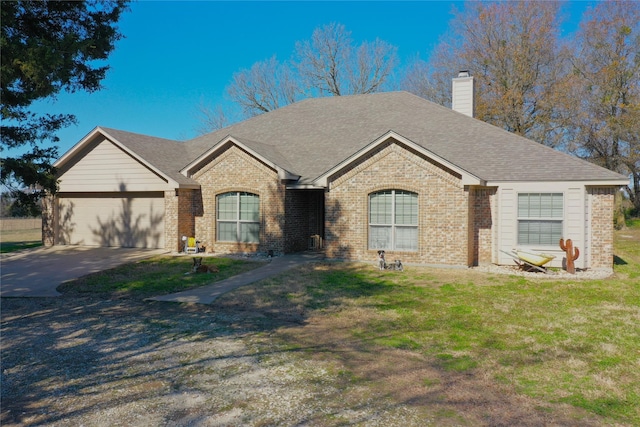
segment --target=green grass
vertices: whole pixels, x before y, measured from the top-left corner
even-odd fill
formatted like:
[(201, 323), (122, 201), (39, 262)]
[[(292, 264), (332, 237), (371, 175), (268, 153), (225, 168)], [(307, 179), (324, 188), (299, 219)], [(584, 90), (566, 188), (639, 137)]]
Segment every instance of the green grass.
[(9, 253), (27, 249), (31, 249), (42, 246), (42, 241), (29, 241), (27, 242), (0, 242), (0, 253), (4, 254), (5, 253)]
[[(517, 392), (543, 401), (550, 405), (567, 403), (603, 418), (605, 423), (640, 425), (640, 372), (638, 368), (640, 335), (640, 224), (617, 233), (615, 276), (601, 280), (553, 280), (494, 275), (464, 270), (446, 270), (412, 267), (402, 272), (380, 272), (366, 264), (334, 264), (323, 266), (312, 273), (282, 278), (277, 292), (290, 292), (288, 300), (293, 304), (303, 304), (309, 317), (313, 316), (315, 325), (321, 323), (347, 325), (348, 332), (366, 352), (376, 352), (376, 348), (400, 349), (421, 354), (446, 372), (486, 374)], [(271, 292), (275, 289), (254, 287), (253, 292)], [(314, 340), (321, 342), (324, 337), (316, 336)]]
[(143, 298), (177, 292), (192, 288), (210, 284), (258, 267), (264, 264), (257, 262), (252, 262), (227, 258), (204, 258), (203, 264), (214, 265), (220, 269), (219, 273), (191, 273), (192, 261), (190, 257), (157, 256), (152, 258), (90, 275), (62, 285), (57, 289), (64, 294), (107, 294), (111, 296), (135, 298)]
[(630, 218), (625, 221), (627, 227), (636, 229), (640, 228), (640, 218)]
[[(403, 272), (380, 271), (367, 264), (324, 264), (290, 272), (254, 285), (243, 287), (217, 301), (216, 310), (233, 310), (240, 301), (246, 311), (269, 313), (268, 317), (293, 319), (303, 332), (299, 335), (291, 334), (281, 323), (273, 322), (271, 328), (279, 328), (282, 349), (311, 349), (331, 355), (322, 345), (341, 340), (351, 341), (361, 354), (374, 354), (381, 349), (397, 349), (418, 355), (446, 374), (482, 375), (515, 392), (536, 399), (551, 412), (556, 405), (568, 404), (602, 418), (603, 424), (640, 425), (640, 373), (639, 364), (640, 312), (640, 224), (636, 223), (630, 228), (616, 232), (614, 276), (603, 280), (552, 280), (483, 273), (465, 269), (444, 269), (409, 267)], [(158, 257), (87, 277), (62, 287), (61, 292), (103, 293), (113, 296), (136, 297), (169, 293), (213, 282), (257, 265), (223, 258), (206, 259), (220, 268), (220, 274), (184, 275), (191, 268), (189, 259), (182, 257)], [(311, 319), (309, 330), (300, 319)], [(338, 336), (327, 337), (327, 331), (334, 331)], [(341, 329), (322, 326), (340, 325)]]
[[(388, 295), (367, 296), (355, 304), (373, 307), (388, 313), (386, 320), (373, 315), (370, 327), (359, 325), (357, 336), (381, 345), (414, 350), (436, 358), (444, 369), (458, 371), (480, 370), (491, 373), (496, 378), (512, 378), (512, 385), (525, 394), (555, 402), (567, 402), (601, 415), (627, 422), (640, 423), (640, 400), (636, 391), (640, 389), (640, 376), (637, 370), (640, 309), (640, 284), (638, 280), (574, 281), (547, 282), (510, 280), (491, 286), (470, 284), (433, 286), (416, 283), (412, 285), (394, 285), (371, 274), (370, 283), (384, 282)], [(362, 281), (361, 272), (357, 273), (356, 283)]]
[(28, 229), (26, 230), (12, 230), (2, 231), (0, 234), (0, 253), (4, 254), (27, 249), (30, 249), (42, 246), (42, 233), (40, 229)]

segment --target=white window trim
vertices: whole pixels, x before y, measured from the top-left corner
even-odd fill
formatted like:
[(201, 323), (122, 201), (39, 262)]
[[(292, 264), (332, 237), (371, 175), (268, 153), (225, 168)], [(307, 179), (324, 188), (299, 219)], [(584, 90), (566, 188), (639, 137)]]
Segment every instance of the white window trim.
[[(410, 191), (392, 189), (390, 190), (380, 190), (368, 194), (367, 198), (368, 208), (367, 212), (368, 220), (368, 227), (367, 246), (368, 250), (383, 250), (407, 252), (418, 252), (419, 234), (419, 210), (417, 216), (417, 223), (414, 225), (400, 224), (396, 224), (396, 191), (414, 194), (418, 197), (418, 194)], [(377, 194), (386, 192), (391, 190), (391, 224), (371, 223), (371, 196)], [(396, 244), (396, 230), (399, 228), (412, 229), (416, 229), (416, 249), (397, 249)], [(391, 229), (390, 238), (390, 248), (372, 248), (370, 239), (372, 227), (386, 227)], [(417, 197), (415, 202), (418, 203)]]
[[(543, 243), (520, 243), (520, 225), (521, 221), (532, 221), (549, 222), (560, 223), (562, 229), (561, 236), (564, 235), (566, 205), (566, 196), (564, 192), (552, 191), (521, 191), (516, 193), (516, 241), (517, 245), (522, 246), (551, 247), (555, 247), (558, 245), (553, 242), (549, 244)], [(528, 217), (520, 216), (519, 207), (519, 199), (521, 194), (557, 194), (562, 196), (562, 215), (559, 217)]]
[[(241, 224), (256, 224), (260, 225), (259, 219), (255, 221), (244, 220), (240, 219), (241, 214), (240, 207), (241, 194), (248, 194), (259, 198), (259, 195), (253, 193), (240, 191), (229, 191), (231, 192), (222, 193), (216, 196), (216, 241), (227, 243), (238, 243), (255, 244), (260, 243), (258, 238), (258, 241), (243, 242), (241, 239)], [(227, 194), (233, 194), (236, 200), (236, 220), (219, 220), (219, 197)], [(220, 240), (220, 223), (231, 223), (236, 224), (236, 240)]]

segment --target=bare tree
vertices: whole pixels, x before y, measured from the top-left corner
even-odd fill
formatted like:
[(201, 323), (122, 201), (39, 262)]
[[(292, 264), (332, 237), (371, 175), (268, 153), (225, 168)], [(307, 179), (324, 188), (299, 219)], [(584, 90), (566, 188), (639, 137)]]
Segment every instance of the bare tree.
[[(418, 94), (437, 102), (450, 98), (451, 79), (461, 69), (471, 70), (476, 79), (476, 116), (480, 119), (504, 128), (510, 131), (554, 146), (558, 141), (554, 107), (548, 100), (565, 72), (562, 51), (559, 44), (559, 4), (554, 2), (501, 2), (497, 3), (467, 2), (463, 11), (455, 11), (449, 32), (436, 47), (429, 65), (429, 84), (421, 86), (428, 89)], [(416, 79), (425, 70), (414, 67), (406, 78), (403, 86), (416, 91)]]
[(273, 110), (296, 101), (302, 94), (299, 83), (290, 67), (287, 63), (280, 63), (275, 56), (268, 60), (255, 63), (251, 68), (242, 70), (234, 74), (232, 82), (228, 87), (227, 91), (232, 100), (241, 106), (247, 116), (252, 116)]
[[(442, 70), (435, 69), (436, 62), (433, 60), (428, 62), (416, 57), (404, 71), (400, 83), (401, 89), (409, 92), (444, 106), (451, 107), (451, 79), (457, 75), (457, 71), (467, 69), (462, 60), (458, 62), (458, 58), (452, 57), (446, 67), (443, 65)], [(449, 52), (451, 51), (448, 45), (442, 43), (435, 49)], [(443, 53), (438, 54), (434, 53), (433, 58), (439, 57), (444, 59), (447, 55)]]
[(227, 91), (231, 99), (242, 108), (246, 116), (252, 116), (273, 110), (294, 102), (305, 96), (364, 94), (382, 90), (389, 79), (397, 62), (396, 48), (385, 42), (377, 39), (372, 42), (364, 42), (358, 46), (354, 45), (349, 33), (343, 25), (333, 23), (315, 30), (310, 40), (296, 43), (294, 61), (280, 63), (274, 56), (268, 60), (255, 63), (250, 69), (245, 69), (235, 73)]
[(222, 106), (218, 105), (214, 107), (201, 103), (198, 109), (198, 118), (200, 122), (200, 126), (195, 130), (201, 135), (221, 129), (231, 124), (232, 121), (229, 117), (228, 113), (224, 110)]
[(361, 94), (372, 93), (380, 90), (391, 74), (397, 62), (396, 47), (378, 39), (371, 42), (365, 42), (358, 46), (354, 46), (351, 38), (351, 34), (342, 24), (332, 23), (314, 30), (311, 40), (296, 43), (296, 63), (299, 74), (306, 88), (311, 91), (315, 90), (321, 95), (327, 94), (337, 96), (351, 94)]
[(575, 153), (609, 169), (630, 175), (634, 184), (626, 189), (636, 209), (640, 212), (640, 4), (635, 2), (602, 2), (587, 13), (582, 21), (574, 54), (574, 71), (572, 75), (573, 91), (573, 127), (575, 134)]

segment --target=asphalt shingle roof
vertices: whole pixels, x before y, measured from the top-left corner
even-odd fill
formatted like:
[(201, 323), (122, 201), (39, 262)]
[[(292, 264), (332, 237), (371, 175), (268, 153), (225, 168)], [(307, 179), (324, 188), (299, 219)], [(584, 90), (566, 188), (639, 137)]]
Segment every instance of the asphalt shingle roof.
[(182, 142), (113, 129), (109, 128), (101, 127), (104, 131), (137, 155), (172, 179), (182, 185), (199, 185), (196, 181), (183, 175), (178, 171), (191, 160), (186, 145)]
[(624, 176), (513, 134), (494, 126), (451, 110), (406, 92), (386, 92), (373, 94), (308, 99), (250, 119), (186, 142), (193, 159), (228, 135), (244, 140), (257, 141), (275, 149), (285, 157), (290, 168), (282, 167), (307, 179), (316, 178), (389, 131), (395, 132), (485, 181), (624, 180)]
[(258, 116), (185, 142), (180, 142), (104, 128), (104, 130), (141, 157), (181, 184), (198, 184), (179, 173), (181, 169), (230, 136), (287, 171), (301, 176), (301, 183), (312, 181), (391, 130), (483, 180), (491, 182), (510, 181), (593, 181), (622, 180), (624, 176), (534, 142), (473, 118), (469, 117), (406, 92), (386, 92), (373, 94), (309, 99)]

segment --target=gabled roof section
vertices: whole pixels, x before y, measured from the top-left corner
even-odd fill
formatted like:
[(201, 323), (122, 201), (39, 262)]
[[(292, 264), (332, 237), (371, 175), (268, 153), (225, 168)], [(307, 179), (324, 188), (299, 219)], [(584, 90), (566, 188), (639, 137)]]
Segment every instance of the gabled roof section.
[(146, 167), (167, 181), (169, 185), (178, 188), (199, 188), (199, 183), (179, 173), (177, 165), (186, 163), (188, 158), (186, 147), (181, 142), (107, 128), (97, 127), (86, 136), (54, 163), (54, 167), (61, 168), (70, 162), (99, 136), (103, 136)]
[(466, 172), (466, 176), (494, 185), (501, 182), (558, 181), (578, 181), (608, 185), (621, 185), (629, 181), (624, 176), (526, 139), (489, 124), (443, 107), (407, 92), (385, 92), (372, 94), (308, 99), (252, 118), (186, 142), (189, 151), (195, 159), (230, 135), (275, 164), (286, 165), (285, 169), (301, 176), (299, 183), (313, 185), (314, 181), (326, 178), (326, 173), (366, 150), (390, 132), (435, 159), (439, 159), (454, 169)]
[(57, 161), (55, 166), (61, 166), (71, 161), (101, 135), (174, 186), (184, 188), (199, 188), (199, 184), (190, 177), (196, 169), (201, 168), (221, 150), (233, 144), (279, 172), (280, 178), (299, 188), (314, 188), (326, 186), (328, 177), (391, 138), (454, 171), (461, 176), (465, 183), (492, 186), (507, 182), (555, 182), (578, 181), (588, 185), (624, 185), (629, 182), (627, 177), (511, 133), (497, 127), (441, 106), (407, 92), (384, 92), (372, 94), (308, 99), (252, 118), (185, 142), (180, 142), (106, 128), (96, 128)]
[(390, 140), (405, 146), (421, 154), (439, 164), (449, 169), (460, 176), (463, 185), (485, 185), (486, 183), (478, 177), (474, 175), (432, 152), (400, 135), (393, 131), (389, 131), (372, 142), (339, 164), (324, 173), (313, 181), (317, 186), (328, 187), (328, 178), (341, 170), (349, 167), (361, 157), (365, 157), (380, 146)]
[(277, 171), (280, 179), (290, 181), (297, 181), (301, 176), (292, 172), (292, 167), (287, 159), (280, 152), (277, 147), (244, 138), (239, 138), (229, 135), (227, 135), (210, 149), (206, 151), (184, 167), (180, 172), (186, 176), (190, 176), (213, 158), (218, 153), (226, 149), (230, 143), (240, 148), (267, 165)]

